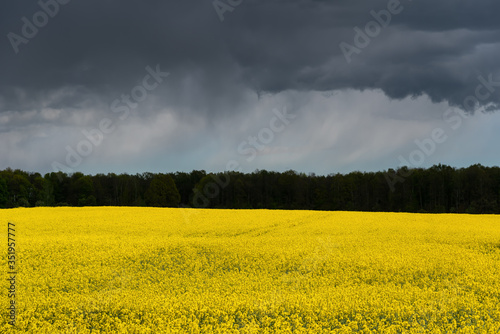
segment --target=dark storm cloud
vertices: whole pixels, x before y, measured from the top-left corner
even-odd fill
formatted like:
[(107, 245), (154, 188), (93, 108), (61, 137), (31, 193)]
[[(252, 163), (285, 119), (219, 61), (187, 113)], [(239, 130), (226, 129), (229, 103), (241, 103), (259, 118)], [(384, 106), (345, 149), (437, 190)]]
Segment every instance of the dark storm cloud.
[[(4, 1), (0, 6), (0, 31), (3, 36), (0, 50), (0, 112), (33, 110), (39, 108), (100, 108), (131, 88), (143, 78), (146, 66), (160, 65), (162, 69), (171, 73), (167, 83), (154, 93), (162, 107), (168, 106), (200, 113), (223, 113), (234, 112), (246, 87), (258, 93), (290, 90), (381, 89), (390, 97), (398, 99), (426, 94), (435, 102), (444, 101), (460, 106), (467, 96), (474, 95), (480, 76), (487, 79), (490, 74), (499, 82), (500, 22), (496, 16), (500, 11), (500, 2), (491, 0), (466, 1), (440, 0), (415, 1), (401, 0), (402, 11), (392, 17), (392, 22), (348, 63), (339, 46), (341, 42), (354, 44), (354, 26), (362, 28), (373, 18), (369, 12), (387, 9), (389, 1), (315, 1), (245, 0), (231, 12), (225, 12), (222, 23), (210, 0), (184, 1), (177, 0), (161, 1), (73, 0), (59, 6), (59, 12), (26, 44), (18, 44), (19, 52), (15, 53), (7, 35), (11, 32), (22, 36), (23, 16), (32, 22), (34, 14), (41, 10), (36, 1)], [(482, 104), (500, 102), (499, 86)]]

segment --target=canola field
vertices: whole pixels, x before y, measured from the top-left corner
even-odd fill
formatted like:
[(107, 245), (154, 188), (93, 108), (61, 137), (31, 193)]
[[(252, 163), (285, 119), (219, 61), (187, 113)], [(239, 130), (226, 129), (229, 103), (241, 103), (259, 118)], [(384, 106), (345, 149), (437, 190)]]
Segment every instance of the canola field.
[(500, 217), (492, 216), (254, 210), (212, 210), (108, 207), (104, 208), (45, 208), (1, 210), (0, 215), (6, 242), (8, 221), (14, 223), (16, 231), (16, 327), (8, 324), (7, 242), (2, 245), (1, 333), (500, 333)]

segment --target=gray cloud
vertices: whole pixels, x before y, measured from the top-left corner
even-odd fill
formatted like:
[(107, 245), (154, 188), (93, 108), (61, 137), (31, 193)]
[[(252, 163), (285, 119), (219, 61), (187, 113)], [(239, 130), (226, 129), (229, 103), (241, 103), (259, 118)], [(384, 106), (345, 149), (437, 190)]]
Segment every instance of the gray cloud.
[[(19, 44), (16, 54), (7, 35), (12, 32), (22, 36), (23, 16), (32, 22), (34, 14), (42, 10), (38, 1), (23, 2), (3, 1), (0, 6), (0, 131), (6, 143), (26, 149), (30, 144), (18, 133), (25, 128), (27, 134), (37, 133), (36, 126), (47, 126), (40, 136), (58, 136), (58, 127), (68, 140), (67, 127), (80, 128), (96, 124), (104, 117), (111, 117), (110, 104), (142, 81), (146, 67), (158, 64), (172, 75), (133, 113), (131, 128), (142, 129), (159, 118), (165, 120), (166, 109), (179, 125), (196, 120), (197, 127), (186, 127), (197, 133), (175, 133), (186, 142), (205, 131), (219, 131), (224, 119), (245, 119), (265, 95), (287, 96), (287, 107), (308, 114), (309, 99), (317, 92), (379, 90), (392, 99), (426, 96), (434, 103), (443, 102), (463, 108), (464, 98), (475, 94), (479, 76), (500, 81), (500, 22), (496, 16), (500, 9), (500, 2), (492, 0), (461, 1), (445, 0), (401, 0), (402, 12), (392, 16), (390, 25), (384, 29), (348, 63), (339, 45), (343, 42), (354, 45), (355, 26), (362, 28), (375, 18), (369, 13), (386, 9), (390, 1), (315, 0), (245, 0), (231, 12), (224, 13), (224, 22), (220, 21), (211, 1), (187, 1), (73, 0), (59, 7), (58, 13), (26, 44)], [(402, 120), (437, 118), (443, 116), (434, 108), (415, 109), (410, 111), (393, 109), (385, 117)], [(500, 88), (482, 102), (485, 111), (496, 111), (500, 102)], [(285, 152), (284, 147), (269, 152)], [(56, 139), (46, 140), (52, 146)], [(291, 91), (303, 92), (299, 94), (287, 94)], [(43, 4), (56, 0), (42, 0)]]
[[(75, 107), (89, 100), (88, 92), (106, 100), (132, 86), (145, 66), (159, 63), (172, 72), (174, 81), (168, 89), (176, 99), (169, 99), (171, 104), (193, 103), (178, 96), (186, 95), (186, 80), (192, 79), (196, 97), (188, 100), (201, 100), (204, 107), (217, 110), (224, 105), (216, 102), (242, 93), (238, 87), (247, 86), (258, 92), (278, 92), (286, 90), (381, 89), (392, 98), (427, 94), (435, 101), (448, 101), (458, 106), (476, 88), (478, 75), (500, 74), (496, 58), (499, 52), (500, 24), (494, 14), (500, 10), (500, 3), (487, 0), (468, 2), (444, 1), (401, 1), (402, 13), (394, 16), (391, 23), (360, 55), (354, 55), (351, 65), (346, 63), (339, 47), (339, 42), (353, 43), (355, 25), (363, 28), (372, 18), (369, 13), (387, 8), (388, 1), (245, 1), (232, 12), (225, 12), (226, 18), (221, 24), (210, 1), (73, 1), (60, 6), (59, 13), (27, 44), (19, 44), (19, 53), (15, 55), (7, 37), (3, 38), (0, 68), (0, 85), (4, 111), (30, 109), (44, 101), (51, 91), (70, 87), (81, 92), (62, 97), (50, 103), (47, 107)], [(30, 19), (40, 8), (37, 3), (4, 2), (1, 6), (0, 29), (4, 36), (11, 32), (21, 34), (22, 16)], [(498, 102), (499, 94), (495, 94), (492, 102)], [(26, 94), (15, 94), (16, 89)]]

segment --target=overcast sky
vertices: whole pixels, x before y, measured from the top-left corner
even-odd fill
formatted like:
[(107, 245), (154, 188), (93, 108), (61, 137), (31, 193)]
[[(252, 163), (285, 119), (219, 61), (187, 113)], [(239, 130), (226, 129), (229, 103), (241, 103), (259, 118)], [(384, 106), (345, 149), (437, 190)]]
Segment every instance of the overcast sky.
[(478, 163), (490, 166), (499, 165), (500, 87), (500, 2), (496, 0), (369, 0), (362, 1), (344, 0), (163, 0), (43, 0), (39, 1), (1, 1), (0, 10), (0, 170), (8, 167), (44, 173), (54, 171), (97, 173), (175, 172), (202, 169), (209, 171), (238, 170), (249, 172), (259, 169), (282, 171), (291, 169), (320, 174), (383, 170), (400, 166), (427, 167), (440, 163), (460, 167)]

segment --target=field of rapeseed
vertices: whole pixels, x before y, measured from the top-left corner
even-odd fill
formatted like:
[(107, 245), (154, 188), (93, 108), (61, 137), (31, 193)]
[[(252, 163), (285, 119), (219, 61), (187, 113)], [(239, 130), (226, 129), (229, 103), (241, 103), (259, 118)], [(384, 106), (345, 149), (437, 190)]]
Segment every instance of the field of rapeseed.
[[(37, 208), (0, 211), (4, 240), (7, 240), (7, 222), (15, 223), (17, 264), (16, 291), (17, 317), (14, 329), (7, 323), (8, 287), (7, 260), (3, 265), (0, 333), (414, 333), (497, 333), (500, 328), (500, 218), (496, 216), (438, 215), (294, 211), (161, 209), (145, 208)], [(0, 250), (4, 260), (7, 256), (7, 243)]]

